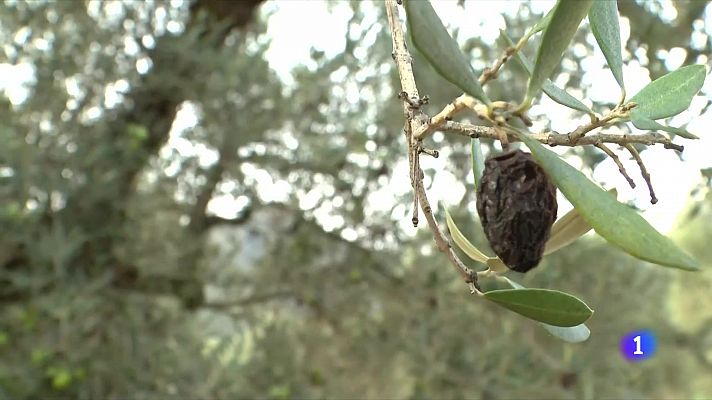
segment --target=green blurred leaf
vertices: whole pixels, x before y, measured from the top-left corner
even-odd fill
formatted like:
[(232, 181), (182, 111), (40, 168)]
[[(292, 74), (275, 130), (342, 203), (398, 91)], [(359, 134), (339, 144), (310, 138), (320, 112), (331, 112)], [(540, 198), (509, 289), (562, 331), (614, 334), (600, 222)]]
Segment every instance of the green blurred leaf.
[(543, 34), (542, 41), (538, 50), (533, 71), (529, 83), (524, 104), (528, 106), (533, 98), (537, 95), (543, 84), (552, 74), (560, 62), (563, 54), (574, 35), (581, 21), (587, 14), (593, 0), (566, 1), (559, 0), (554, 8), (552, 17)]
[(490, 100), (484, 92), (470, 64), (456, 42), (449, 34), (429, 2), (424, 0), (407, 0), (405, 4), (409, 32), (416, 47), (441, 76), (468, 94), (480, 100), (486, 104), (491, 104)]
[[(541, 326), (554, 336), (564, 341), (571, 343), (579, 343), (587, 340), (590, 336), (590, 329), (583, 323), (575, 326), (565, 327), (556, 326), (537, 321)], [(523, 286), (506, 277), (500, 277), (510, 284), (514, 289), (524, 289)]]
[(358, 281), (358, 280), (362, 279), (362, 275), (361, 271), (357, 268), (352, 268), (349, 273), (349, 278), (354, 281)]
[(489, 258), (473, 245), (469, 241), (461, 232), (454, 222), (449, 212), (445, 208), (446, 220), (447, 226), (456, 245), (469, 257), (475, 261), (485, 264), (487, 264)]
[(48, 359), (50, 354), (47, 350), (43, 349), (35, 349), (33, 350), (32, 350), (30, 358), (32, 363), (36, 364), (40, 364), (47, 360)]
[(148, 139), (148, 134), (149, 136), (148, 130), (145, 126), (138, 124), (133, 123), (129, 123), (126, 127), (127, 133), (132, 139), (137, 141), (142, 142)]
[(581, 300), (571, 295), (558, 291), (546, 289), (532, 289), (522, 288), (520, 289), (511, 289), (495, 290), (484, 293), (485, 298), (528, 318), (555, 326), (566, 327), (573, 327), (586, 321), (594, 312)]
[(472, 138), (471, 141), (471, 150), (472, 166), (474, 178), (475, 191), (479, 186), (484, 169), (484, 157), (482, 152), (481, 145), (479, 138)]
[(279, 400), (285, 400), (290, 398), (290, 390), (288, 385), (284, 384), (277, 385), (271, 386), (269, 390), (269, 397)]
[(682, 269), (693, 270), (698, 268), (697, 261), (680, 249), (669, 239), (658, 232), (633, 209), (619, 202), (587, 178), (578, 170), (570, 166), (557, 155), (526, 135), (517, 131), (516, 135), (528, 146), (537, 162), (544, 168), (551, 179), (595, 231), (610, 243), (638, 258), (658, 264)]
[(704, 65), (689, 65), (667, 74), (650, 83), (629, 100), (638, 104), (634, 111), (641, 116), (654, 120), (673, 116), (687, 109), (692, 99), (699, 91), (704, 84), (706, 69)]
[(72, 380), (72, 376), (70, 371), (64, 368), (57, 368), (55, 369), (51, 369), (48, 373), (52, 379), (52, 387), (56, 390), (62, 390), (67, 388), (71, 384)]
[(588, 16), (591, 29), (598, 44), (601, 49), (612, 72), (616, 80), (623, 91), (625, 90), (623, 75), (623, 65), (621, 53), (621, 45), (619, 19), (616, 1), (594, 1), (590, 8)]
[[(550, 79), (546, 79), (542, 85), (543, 90), (551, 99), (560, 104), (589, 114), (593, 114), (593, 111), (579, 100), (569, 94), (569, 93), (552, 83)], [(513, 56), (517, 62), (525, 71), (531, 77), (533, 67), (531, 63), (522, 52), (518, 52)], [(501, 45), (505, 47), (513, 47), (514, 44), (505, 31), (501, 30), (499, 40)]]
[(634, 108), (631, 113), (631, 120), (634, 126), (639, 129), (648, 130), (660, 130), (675, 134), (688, 139), (699, 139), (699, 137), (681, 128), (672, 127), (663, 125), (653, 120), (646, 117), (640, 113)]

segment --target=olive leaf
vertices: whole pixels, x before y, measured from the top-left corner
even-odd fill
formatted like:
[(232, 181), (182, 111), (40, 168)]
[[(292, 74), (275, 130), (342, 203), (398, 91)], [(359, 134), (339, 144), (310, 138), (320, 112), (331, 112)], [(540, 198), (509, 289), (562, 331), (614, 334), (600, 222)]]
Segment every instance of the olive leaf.
[(544, 255), (550, 254), (572, 243), (591, 229), (591, 227), (575, 208), (557, 221), (552, 228), (551, 235), (544, 250)]
[(446, 219), (446, 223), (453, 239), (456, 245), (469, 257), (473, 260), (487, 265), (489, 269), (495, 272), (504, 272), (508, 270), (507, 266), (497, 257), (488, 257), (472, 244), (461, 232), (454, 222), (449, 212), (445, 208)]
[(453, 239), (456, 245), (469, 257), (474, 260), (487, 265), (489, 257), (484, 254), (471, 243), (461, 232), (454, 222), (449, 212), (445, 208), (446, 219), (446, 223)]
[[(571, 343), (578, 343), (586, 341), (590, 336), (590, 330), (586, 325), (582, 323), (578, 325), (570, 327), (564, 327), (556, 326), (537, 321), (541, 326), (554, 336), (564, 341)], [(504, 280), (511, 286), (516, 289), (524, 289), (523, 286), (506, 277), (500, 277)]]
[(621, 45), (619, 19), (616, 1), (594, 1), (589, 11), (588, 17), (592, 32), (598, 44), (601, 49), (614, 77), (625, 94), (625, 89), (623, 77), (623, 65), (621, 53)]
[(672, 127), (663, 125), (653, 120), (646, 117), (634, 109), (633, 109), (631, 113), (631, 121), (636, 128), (646, 130), (660, 130), (675, 134), (688, 139), (699, 139), (699, 137), (681, 128)]
[(471, 141), (471, 150), (472, 166), (474, 178), (474, 182), (475, 188), (479, 187), (480, 182), (484, 169), (484, 157), (482, 152), (481, 145), (479, 138), (472, 138)]
[(546, 15), (535, 24), (525, 36), (528, 39), (535, 34), (541, 31), (547, 27), (553, 15), (554, 8), (552, 8)]
[(574, 1), (558, 0), (550, 21), (544, 30), (542, 41), (539, 47), (523, 104), (524, 108), (528, 108), (534, 98), (538, 93), (546, 79), (550, 78), (555, 69), (560, 63), (563, 53), (569, 45), (581, 21), (586, 16), (593, 0), (584, 0)]
[(509, 269), (504, 263), (502, 260), (495, 256), (496, 257), (492, 257), (488, 258), (487, 263), (488, 268), (492, 271), (500, 273), (508, 271)]
[(468, 94), (480, 100), (486, 104), (492, 103), (483, 90), (470, 64), (456, 42), (450, 35), (429, 2), (425, 0), (409, 0), (405, 2), (405, 7), (409, 32), (416, 47), (441, 76)]
[(579, 325), (591, 317), (593, 311), (581, 300), (569, 294), (554, 290), (546, 289), (532, 289), (523, 288), (519, 289), (508, 289), (494, 290), (484, 293), (483, 297), (501, 306), (531, 319), (548, 324), (561, 327), (571, 327)]
[[(589, 231), (591, 227), (581, 215), (575, 207), (556, 221), (551, 230), (550, 237), (546, 244), (544, 255), (550, 254), (562, 248), (567, 246)], [(617, 192), (615, 188), (607, 191), (615, 196)]]
[[(593, 114), (593, 111), (579, 100), (569, 94), (569, 93), (552, 83), (550, 79), (546, 79), (542, 85), (542, 89), (551, 99), (560, 104), (589, 114)], [(520, 52), (516, 52), (514, 58), (517, 62), (525, 71), (530, 77), (532, 73), (533, 67), (530, 61)], [(500, 30), (500, 36), (498, 39), (503, 47), (515, 47), (514, 43), (504, 30)]]
[(663, 76), (650, 83), (629, 100), (638, 104), (634, 110), (639, 116), (654, 120), (677, 115), (688, 108), (693, 98), (699, 91), (704, 84), (706, 69), (704, 65), (689, 65), (678, 69)]
[(698, 270), (698, 262), (678, 247), (669, 239), (658, 232), (633, 209), (619, 202), (591, 181), (577, 169), (572, 167), (553, 152), (545, 148), (539, 142), (516, 130), (515, 135), (528, 146), (535, 159), (546, 171), (554, 183), (596, 232), (610, 243), (640, 259), (666, 266), (690, 270)]

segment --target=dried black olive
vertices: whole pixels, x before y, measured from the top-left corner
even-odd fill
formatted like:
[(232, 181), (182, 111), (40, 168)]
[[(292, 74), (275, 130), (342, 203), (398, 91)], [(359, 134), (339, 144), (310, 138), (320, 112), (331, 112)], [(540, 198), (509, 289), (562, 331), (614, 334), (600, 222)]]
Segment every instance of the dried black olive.
[(486, 160), (483, 175), (477, 193), (477, 210), (487, 238), (495, 254), (511, 269), (518, 272), (525, 272), (535, 267), (540, 261), (553, 224), (557, 214), (556, 189), (544, 171), (534, 160), (531, 155), (520, 150), (516, 150)]

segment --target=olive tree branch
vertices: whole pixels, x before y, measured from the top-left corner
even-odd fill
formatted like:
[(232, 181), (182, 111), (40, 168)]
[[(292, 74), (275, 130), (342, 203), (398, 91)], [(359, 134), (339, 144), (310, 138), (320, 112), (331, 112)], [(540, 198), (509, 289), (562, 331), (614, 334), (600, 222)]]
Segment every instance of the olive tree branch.
[[(449, 241), (441, 230), (433, 213), (422, 182), (423, 173), (419, 166), (419, 158), (422, 150), (421, 139), (415, 136), (414, 132), (423, 125), (419, 106), (422, 102), (419, 95), (412, 68), (412, 58), (406, 46), (396, 0), (386, 0), (385, 4), (393, 45), (393, 58), (396, 64), (402, 89), (400, 97), (403, 101), (405, 120), (406, 118), (404, 130), (408, 147), (408, 155), (412, 185), (414, 189), (415, 205), (419, 203), (429, 227), (433, 234), (438, 250), (446, 254), (447, 258), (470, 287), (473, 293), (480, 292), (476, 274), (461, 261), (454, 251)], [(415, 226), (417, 222), (417, 214), (414, 214), (413, 221)], [(417, 213), (417, 207), (414, 212)]]
[[(571, 147), (585, 145), (595, 145), (599, 143), (608, 143), (617, 144), (622, 146), (628, 143), (650, 145), (661, 144), (667, 149), (671, 149), (682, 152), (685, 147), (674, 143), (667, 137), (657, 132), (652, 131), (647, 133), (634, 135), (624, 134), (615, 134), (599, 133), (592, 135), (585, 136), (576, 140), (572, 139), (572, 133), (561, 134), (554, 132), (546, 132), (530, 134), (530, 137), (544, 144), (551, 146), (567, 146)], [(447, 133), (455, 134), (472, 138), (485, 138), (499, 140), (500, 137), (494, 128), (490, 127), (457, 122), (451, 121), (447, 121), (437, 130)], [(520, 141), (512, 134), (507, 135), (509, 142), (515, 142)]]

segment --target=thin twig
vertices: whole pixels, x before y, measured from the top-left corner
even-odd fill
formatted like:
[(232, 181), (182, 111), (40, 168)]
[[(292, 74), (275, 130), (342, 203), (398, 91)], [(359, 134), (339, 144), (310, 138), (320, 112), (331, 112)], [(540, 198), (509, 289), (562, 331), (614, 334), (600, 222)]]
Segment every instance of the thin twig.
[(637, 104), (633, 102), (619, 105), (601, 118), (591, 117), (593, 118), (591, 122), (578, 128), (569, 134), (574, 143), (584, 136), (587, 133), (597, 128), (606, 126), (618, 119), (627, 116), (630, 110), (634, 108)]
[(611, 157), (618, 167), (620, 172), (628, 182), (632, 189), (636, 187), (635, 183), (631, 177), (629, 176), (622, 163), (616, 154), (606, 146), (602, 143), (597, 143), (593, 145), (606, 153), (610, 157)]
[(494, 66), (491, 68), (485, 68), (482, 73), (478, 79), (480, 85), (484, 86), (491, 80), (496, 78), (501, 67), (518, 51), (518, 48), (512, 47), (508, 47), (498, 59)]
[[(445, 254), (450, 262), (467, 283), (472, 287), (470, 289), (479, 291), (476, 274), (466, 266), (457, 256), (452, 249), (448, 240), (440, 228), (433, 214), (424, 188), (422, 183), (423, 175), (419, 165), (420, 140), (413, 134), (422, 124), (422, 120), (418, 117), (419, 109), (412, 106), (404, 101), (404, 110), (406, 117), (406, 126), (404, 130), (408, 145), (408, 152), (411, 177), (413, 181), (415, 202), (419, 202), (429, 227), (432, 232), (438, 249)], [(393, 45), (393, 57), (397, 66), (402, 90), (412, 98), (419, 98), (418, 92), (412, 68), (412, 59), (405, 45), (405, 39), (402, 29), (402, 25), (395, 0), (386, 0), (385, 4)]]
[[(412, 170), (413, 175), (412, 177), (414, 192), (417, 191), (418, 186), (422, 185), (422, 181), (421, 177), (422, 171), (420, 168), (419, 158), (419, 143), (416, 142), (416, 145), (411, 146), (412, 150), (408, 150), (413, 153), (413, 158), (412, 156), (413, 164)], [(418, 204), (419, 200), (418, 196), (414, 194), (414, 207), (412, 221), (414, 227), (417, 227), (418, 223)]]
[(428, 122), (419, 127), (419, 129), (415, 131), (414, 137), (421, 140), (424, 138), (433, 133), (444, 123), (451, 120), (453, 116), (462, 110), (468, 108), (473, 110), (479, 117), (485, 117), (487, 112), (487, 107), (483, 105), (478, 104), (474, 98), (466, 94), (462, 94), (452, 102), (447, 105), (438, 113), (434, 116), (430, 118)]
[(426, 148), (422, 146), (420, 148), (420, 153), (422, 154), (426, 154), (434, 158), (439, 158), (439, 151), (434, 149)]
[[(406, 114), (406, 123), (403, 131), (405, 136), (408, 149), (407, 153), (409, 162), (409, 173), (412, 187), (414, 192), (417, 184), (415, 164), (415, 160), (417, 157), (412, 149), (411, 141), (412, 137), (412, 134), (409, 111), (407, 109)], [(418, 198), (415, 194), (413, 197), (413, 207), (412, 218), (411, 220), (414, 227), (417, 227), (418, 223)]]
[(631, 143), (626, 143), (624, 146), (631, 154), (638, 164), (642, 175), (649, 189), (651, 200), (650, 199), (651, 204), (656, 204), (658, 200), (655, 194), (651, 181), (650, 175), (647, 170), (638, 152)]
[[(530, 137), (544, 144), (551, 146), (567, 146), (594, 145), (598, 143), (611, 143), (621, 145), (628, 143), (635, 143), (648, 145), (661, 144), (667, 149), (673, 149), (680, 152), (684, 151), (684, 146), (674, 144), (668, 137), (656, 132), (635, 135), (621, 134), (610, 134), (600, 133), (593, 135), (581, 137), (580, 139), (573, 140), (570, 133), (565, 134), (561, 134), (554, 132), (531, 133)], [(497, 140), (501, 139), (495, 128), (451, 121), (447, 121), (438, 130), (444, 133), (450, 133), (473, 138), (487, 138)], [(510, 134), (507, 139), (511, 142), (517, 142), (518, 140), (516, 136)]]

